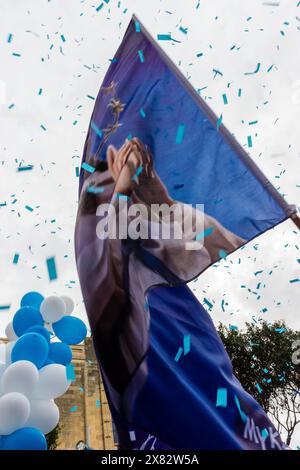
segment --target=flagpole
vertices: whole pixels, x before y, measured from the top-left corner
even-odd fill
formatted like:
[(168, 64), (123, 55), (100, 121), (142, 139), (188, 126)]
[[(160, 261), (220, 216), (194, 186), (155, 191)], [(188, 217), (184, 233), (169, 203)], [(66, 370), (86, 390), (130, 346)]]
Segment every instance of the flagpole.
[(290, 219), (291, 217), (291, 219), (299, 230), (300, 230), (300, 219), (297, 214), (296, 212), (295, 214), (291, 215)]
[[(265, 189), (266, 188), (273, 198), (283, 210), (287, 216), (286, 219), (291, 218), (291, 219), (300, 231), (300, 219), (297, 214), (297, 209), (295, 205), (291, 205), (281, 196), (277, 190), (260, 169), (241, 145), (223, 123), (221, 123), (218, 129), (224, 138), (235, 151), (239, 157)], [(180, 81), (185, 86), (192, 97), (197, 103), (204, 113), (216, 128), (219, 119), (214, 112), (197, 92), (192, 85), (157, 42), (141, 22), (137, 16), (133, 13), (132, 20), (138, 23), (140, 30), (150, 42), (157, 51), (163, 58), (169, 67)]]

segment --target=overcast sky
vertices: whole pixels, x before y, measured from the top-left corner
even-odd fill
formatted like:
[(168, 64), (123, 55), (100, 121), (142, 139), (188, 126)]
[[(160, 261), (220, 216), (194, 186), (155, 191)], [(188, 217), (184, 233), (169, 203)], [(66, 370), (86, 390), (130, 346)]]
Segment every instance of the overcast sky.
[[(134, 12), (153, 35), (170, 33), (178, 42), (162, 41), (161, 45), (218, 115), (223, 114), (223, 121), (245, 148), (248, 134), (252, 136), (251, 156), (289, 202), (300, 205), (300, 148), (299, 144), (300, 100), (300, 6), (297, 0), (283, 0), (276, 2), (229, 0), (103, 0), (0, 0), (0, 238), (0, 306), (11, 305), (9, 310), (0, 309), (0, 336), (18, 306), (19, 300), (26, 291), (37, 290), (44, 294), (68, 294), (76, 300), (76, 316), (86, 319), (74, 259), (73, 235), (77, 204), (78, 180), (75, 169), (79, 166), (88, 125), (99, 86)], [(201, 301), (207, 299), (213, 306), (210, 312), (216, 324), (221, 321), (242, 327), (245, 322), (262, 317), (268, 320), (283, 319), (292, 327), (300, 330), (300, 282), (289, 282), (300, 277), (300, 233), (289, 220), (205, 272), (192, 286)], [(55, 256), (58, 276), (56, 281), (49, 282), (46, 260)], [(32, 171), (16, 171), (21, 162), (22, 166), (33, 165)], [(225, 106), (222, 96), (225, 92), (229, 101)], [(12, 261), (17, 253), (19, 257), (17, 264)]]

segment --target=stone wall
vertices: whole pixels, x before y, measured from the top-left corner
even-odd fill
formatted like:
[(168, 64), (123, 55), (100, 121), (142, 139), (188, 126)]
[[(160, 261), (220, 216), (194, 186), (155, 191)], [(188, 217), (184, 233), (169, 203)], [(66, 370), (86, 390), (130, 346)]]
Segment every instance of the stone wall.
[(77, 442), (81, 440), (85, 442), (93, 449), (104, 449), (111, 450), (116, 449), (113, 436), (111, 417), (98, 366), (94, 352), (91, 338), (87, 338), (82, 345), (72, 346), (73, 356), (72, 364), (73, 364), (76, 377), (66, 394), (55, 400), (60, 409), (60, 423), (59, 444), (57, 449), (65, 449), (74, 450)]

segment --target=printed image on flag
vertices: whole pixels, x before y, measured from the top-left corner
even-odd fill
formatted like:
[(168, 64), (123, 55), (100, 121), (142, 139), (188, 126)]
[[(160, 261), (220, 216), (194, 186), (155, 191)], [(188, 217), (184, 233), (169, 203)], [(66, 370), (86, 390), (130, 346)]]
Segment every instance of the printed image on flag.
[[(230, 360), (208, 314), (185, 284), (213, 263), (290, 217), (294, 211), (277, 192), (230, 133), (151, 37), (137, 18), (133, 17), (105, 77), (96, 101), (86, 140), (80, 177), (79, 204), (75, 233), (75, 247), (78, 271), (85, 304), (93, 335), (93, 339), (121, 449), (281, 449), (285, 447), (273, 425), (261, 407), (242, 387), (234, 375)], [(196, 233), (186, 233), (184, 239), (122, 238), (99, 237), (99, 223), (108, 225), (113, 214), (120, 214), (141, 201), (147, 207), (157, 204), (186, 209)], [(186, 249), (187, 245), (200, 242), (201, 249)], [(125, 177), (130, 164), (134, 170), (131, 180)], [(111, 208), (105, 214), (100, 211), (105, 204)], [(145, 215), (142, 225), (149, 227), (150, 222)], [(157, 225), (161, 228), (163, 220), (158, 218)]]

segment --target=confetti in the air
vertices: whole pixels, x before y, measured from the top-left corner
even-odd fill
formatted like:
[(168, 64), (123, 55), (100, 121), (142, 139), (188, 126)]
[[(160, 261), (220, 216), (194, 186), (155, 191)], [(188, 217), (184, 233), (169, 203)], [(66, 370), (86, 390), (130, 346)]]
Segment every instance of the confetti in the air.
[(57, 279), (57, 271), (56, 266), (55, 257), (51, 257), (46, 259), (47, 268), (48, 272), (49, 280), (52, 281)]
[(227, 389), (225, 388), (219, 388), (217, 391), (216, 407), (221, 407), (226, 408), (227, 406)]

